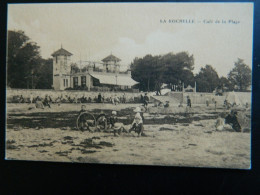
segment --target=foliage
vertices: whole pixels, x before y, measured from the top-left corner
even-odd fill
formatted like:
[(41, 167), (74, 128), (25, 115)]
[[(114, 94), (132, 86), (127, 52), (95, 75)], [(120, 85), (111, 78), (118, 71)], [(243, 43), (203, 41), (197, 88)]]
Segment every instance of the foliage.
[(196, 76), (195, 78), (197, 85), (197, 91), (200, 92), (212, 92), (218, 87), (219, 83), (219, 78), (217, 73), (214, 68), (210, 65), (206, 65), (203, 69), (202, 67), (200, 71)]
[(239, 91), (247, 91), (247, 89), (251, 84), (251, 70), (249, 66), (245, 64), (243, 60), (238, 58), (238, 59), (235, 63), (235, 67), (230, 71), (228, 75), (228, 79), (231, 83), (234, 89), (238, 90)]
[(46, 59), (48, 60), (42, 59), (39, 67), (36, 72), (36, 88), (39, 89), (50, 89), (52, 88), (53, 80), (53, 75), (52, 77), (53, 71), (53, 60), (51, 59)]
[(7, 69), (7, 84), (9, 87), (18, 88), (25, 88), (30, 86), (30, 87), (34, 88), (34, 83), (30, 82), (32, 77), (36, 71), (39, 67), (41, 59), (39, 52), (39, 46), (34, 42), (30, 41), (29, 37), (25, 35), (23, 31), (8, 31), (8, 55), (7, 64), (8, 62)]
[(147, 55), (142, 58), (135, 58), (133, 62), (130, 67), (132, 72), (133, 79), (139, 82), (139, 89), (143, 91), (149, 91), (158, 90), (161, 86), (163, 82), (170, 85), (177, 85), (183, 82), (187, 85), (194, 85), (194, 77), (192, 72), (194, 63), (193, 55), (189, 56), (188, 52), (181, 52), (176, 54), (171, 53), (161, 56), (157, 56)]

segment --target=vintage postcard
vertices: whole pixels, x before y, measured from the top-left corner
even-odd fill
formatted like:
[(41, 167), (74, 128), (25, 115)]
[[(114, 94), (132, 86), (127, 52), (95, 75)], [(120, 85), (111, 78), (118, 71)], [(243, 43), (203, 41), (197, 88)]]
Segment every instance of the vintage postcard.
[(173, 166), (205, 167), (241, 169), (251, 169), (251, 90), (253, 31), (253, 3), (73, 3), (67, 4), (8, 4), (6, 106), (6, 160), (22, 160), (91, 163)]

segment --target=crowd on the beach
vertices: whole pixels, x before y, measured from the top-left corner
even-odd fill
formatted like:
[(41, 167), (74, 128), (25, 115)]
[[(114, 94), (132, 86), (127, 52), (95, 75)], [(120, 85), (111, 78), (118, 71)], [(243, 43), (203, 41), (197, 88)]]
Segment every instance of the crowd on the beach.
[(139, 103), (144, 101), (144, 96), (142, 94), (138, 96), (128, 96), (124, 93), (119, 95), (115, 94), (110, 94), (100, 93), (97, 95), (89, 95), (89, 96), (82, 94), (84, 95), (70, 94), (63, 94), (57, 95), (59, 94), (51, 95), (47, 94), (43, 95), (30, 94), (30, 95), (25, 97), (22, 95), (15, 95), (8, 99), (9, 104), (10, 103), (36, 103), (36, 101), (43, 101), (51, 103), (110, 103), (114, 104), (125, 103)]

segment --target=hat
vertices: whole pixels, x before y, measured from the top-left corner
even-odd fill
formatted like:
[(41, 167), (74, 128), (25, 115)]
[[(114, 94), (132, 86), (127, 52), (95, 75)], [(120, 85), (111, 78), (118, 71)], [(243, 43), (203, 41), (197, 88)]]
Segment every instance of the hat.
[(112, 111), (112, 115), (116, 115), (118, 113), (116, 111)]
[(140, 119), (141, 120), (142, 119), (140, 113), (138, 113), (135, 115), (135, 119)]
[(140, 107), (136, 107), (133, 111), (138, 113), (141, 112), (141, 108)]

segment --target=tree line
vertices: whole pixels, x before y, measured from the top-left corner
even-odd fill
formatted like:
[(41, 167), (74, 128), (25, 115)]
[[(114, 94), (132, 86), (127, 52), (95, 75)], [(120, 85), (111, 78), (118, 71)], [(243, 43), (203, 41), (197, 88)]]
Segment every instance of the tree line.
[(194, 67), (194, 59), (193, 55), (189, 55), (188, 52), (181, 52), (176, 54), (170, 53), (163, 55), (158, 55), (154, 56), (150, 55), (147, 55), (142, 58), (135, 58), (130, 67), (132, 71), (132, 75), (133, 79), (139, 82), (139, 89), (143, 91), (159, 91), (163, 83), (167, 84), (172, 90), (182, 90), (182, 85), (184, 82), (184, 87), (190, 86), (194, 87), (196, 81), (196, 88), (198, 92), (213, 92), (214, 90), (219, 91), (247, 91), (249, 86), (251, 85), (251, 70), (249, 66), (245, 64), (243, 60), (238, 58), (234, 65), (233, 69), (229, 73), (226, 77), (219, 77), (215, 69), (210, 65), (206, 65), (200, 69), (199, 73), (194, 75), (193, 71)]
[[(235, 90), (238, 91), (246, 91), (251, 84), (251, 70), (249, 66), (245, 64), (243, 60), (238, 58), (238, 60), (234, 63), (234, 67), (226, 77), (219, 77), (217, 72), (210, 64), (200, 69), (199, 73), (194, 75), (194, 57), (186, 52), (180, 52), (176, 54), (170, 53), (163, 55), (147, 55), (141, 58), (135, 58), (130, 66), (132, 73), (132, 78), (139, 82), (138, 88), (143, 91), (159, 91), (163, 83), (167, 84), (172, 90), (181, 90), (183, 82), (186, 88), (189, 84), (193, 87), (196, 80), (197, 92), (211, 92), (217, 89), (229, 91)], [(13, 88), (52, 89), (52, 80), (53, 66), (52, 59), (43, 59), (40, 54), (40, 47), (34, 42), (22, 31), (13, 31), (9, 30), (8, 33), (7, 80), (7, 86)]]

